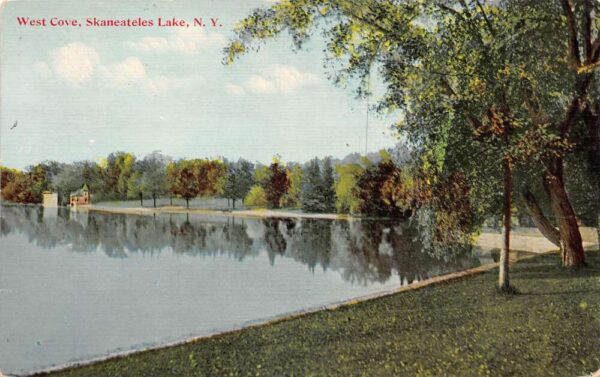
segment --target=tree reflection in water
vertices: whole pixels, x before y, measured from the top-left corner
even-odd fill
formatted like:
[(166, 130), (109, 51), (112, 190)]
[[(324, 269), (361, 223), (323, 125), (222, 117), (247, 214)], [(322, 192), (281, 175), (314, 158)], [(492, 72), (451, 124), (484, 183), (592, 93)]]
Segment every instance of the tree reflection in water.
[(239, 261), (266, 252), (272, 265), (276, 264), (276, 258), (289, 258), (306, 265), (312, 273), (318, 267), (337, 271), (348, 281), (359, 284), (367, 284), (373, 282), (386, 282), (396, 274), (404, 285), (433, 276), (479, 265), (479, 260), (471, 254), (469, 248), (449, 248), (447, 253), (428, 253), (421, 244), (418, 232), (407, 223), (388, 220), (339, 221), (310, 219), (243, 219), (231, 217), (215, 217), (166, 214), (151, 216), (73, 212), (65, 208), (51, 209), (3, 205), (0, 221), (0, 236), (6, 237), (13, 233), (24, 234), (29, 242), (45, 249), (52, 249), (58, 246), (66, 246), (76, 252), (87, 253), (100, 251), (112, 258), (126, 258), (131, 253), (141, 253), (153, 255), (169, 249), (175, 253), (197, 256), (226, 255)]

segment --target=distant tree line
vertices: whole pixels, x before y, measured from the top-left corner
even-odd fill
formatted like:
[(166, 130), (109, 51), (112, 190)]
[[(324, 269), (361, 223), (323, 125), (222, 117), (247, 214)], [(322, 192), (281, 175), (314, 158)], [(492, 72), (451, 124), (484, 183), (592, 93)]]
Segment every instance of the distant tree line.
[(60, 204), (69, 204), (69, 194), (87, 184), (92, 193), (94, 202), (128, 200), (139, 200), (144, 207), (144, 200), (152, 199), (152, 205), (156, 207), (158, 198), (173, 198), (185, 199), (187, 209), (192, 198), (224, 198), (228, 200), (228, 207), (235, 208), (239, 201), (248, 207), (289, 208), (314, 213), (347, 213), (377, 216), (398, 217), (406, 214), (410, 203), (397, 201), (392, 194), (392, 187), (401, 180), (400, 167), (389, 152), (383, 150), (380, 154), (367, 157), (351, 155), (344, 159), (334, 161), (328, 157), (322, 159), (316, 158), (304, 164), (292, 162), (286, 164), (277, 156), (268, 166), (241, 159), (232, 162), (225, 159), (185, 159), (175, 160), (158, 152), (153, 152), (141, 158), (126, 152), (113, 152), (99, 162), (85, 161), (70, 163), (47, 161), (29, 167), (23, 171), (1, 167), (2, 199), (17, 203), (41, 203), (44, 190), (58, 192)]

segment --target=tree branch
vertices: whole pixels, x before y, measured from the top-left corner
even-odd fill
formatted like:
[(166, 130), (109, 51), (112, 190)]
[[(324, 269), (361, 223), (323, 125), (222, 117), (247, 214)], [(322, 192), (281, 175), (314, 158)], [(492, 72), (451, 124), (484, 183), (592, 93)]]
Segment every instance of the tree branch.
[(490, 32), (492, 36), (495, 36), (495, 31), (492, 25), (490, 20), (489, 20), (485, 11), (482, 4), (477, 0), (476, 2), (479, 9), (482, 14), (485, 21)]
[[(482, 123), (474, 116), (465, 109), (462, 111), (463, 115), (472, 126), (475, 130), (479, 129), (482, 127)], [(447, 80), (443, 79), (441, 83), (449, 97), (456, 97), (456, 93), (452, 88), (448, 82)]]
[[(342, 13), (346, 12), (351, 17), (359, 21), (368, 26), (373, 27), (383, 34), (387, 34), (395, 37), (402, 36), (395, 30), (391, 30), (384, 27), (379, 24), (374, 20), (366, 18), (364, 15), (360, 15), (351, 7), (346, 7), (338, 6), (338, 8)], [(362, 4), (358, 4), (354, 1), (349, 1), (354, 7), (360, 9), (364, 9), (365, 6)], [(416, 14), (409, 18), (410, 19), (405, 20), (407, 24), (411, 23), (419, 14)]]
[(584, 25), (583, 23), (584, 31), (584, 48), (586, 60), (586, 64), (591, 63), (593, 51), (592, 46), (592, 19), (591, 15), (592, 11), (592, 7), (591, 0), (584, 0)]
[(544, 236), (551, 242), (556, 246), (560, 246), (560, 234), (558, 230), (553, 226), (543, 213), (534, 195), (528, 189), (523, 193), (523, 197), (526, 208), (537, 227)]
[(592, 80), (593, 75), (589, 71), (586, 75), (579, 80), (581, 80), (577, 86), (575, 94), (570, 103), (567, 109), (564, 120), (559, 127), (559, 129), (561, 136), (565, 136), (569, 131), (571, 127), (574, 123), (580, 107), (582, 99), (585, 97), (588, 88)]
[(575, 96), (571, 101), (568, 107), (566, 112), (565, 119), (561, 124), (559, 129), (561, 136), (565, 136), (574, 122), (579, 109), (580, 99), (579, 101), (579, 96)]
[(591, 62), (593, 63), (598, 62), (598, 61), (600, 57), (600, 34), (596, 39), (594, 43), (592, 45), (592, 57)]
[(569, 48), (568, 57), (570, 61), (574, 68), (578, 68), (581, 64), (580, 54), (579, 49), (579, 44), (577, 34), (577, 27), (575, 18), (573, 10), (572, 0), (560, 0), (563, 10), (563, 12), (567, 20), (568, 35), (569, 37), (568, 44)]

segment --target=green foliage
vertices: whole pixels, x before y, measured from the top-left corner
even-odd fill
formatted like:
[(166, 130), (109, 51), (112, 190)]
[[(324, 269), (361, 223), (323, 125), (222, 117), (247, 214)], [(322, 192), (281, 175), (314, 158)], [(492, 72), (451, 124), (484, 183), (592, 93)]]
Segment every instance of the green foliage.
[(336, 208), (339, 213), (357, 213), (359, 209), (359, 199), (356, 197), (354, 189), (359, 177), (364, 173), (364, 168), (358, 164), (338, 164), (335, 169), (338, 177), (335, 187), (336, 200), (335, 204)]
[(261, 164), (257, 165), (254, 174), (254, 180), (257, 184), (261, 185), (266, 184), (266, 182), (270, 179), (270, 175), (271, 173), (269, 167), (270, 166), (259, 165)]
[(301, 206), (301, 198), (302, 184), (304, 176), (304, 172), (300, 165), (294, 164), (288, 171), (288, 175), (289, 187), (283, 198), (283, 207), (298, 208)]
[(597, 226), (600, 214), (600, 201), (598, 197), (598, 187), (594, 187), (594, 183), (600, 187), (600, 177), (592, 177), (590, 169), (586, 169), (586, 162), (583, 161), (584, 156), (580, 153), (570, 155), (570, 157), (565, 164), (570, 173), (566, 179), (566, 186), (574, 208), (584, 226)]
[(144, 159), (140, 161), (136, 167), (137, 172), (140, 176), (140, 180), (141, 192), (150, 193), (152, 197), (155, 197), (164, 194), (168, 188), (166, 174), (166, 167), (169, 161), (169, 159), (165, 157), (156, 151), (144, 157)]
[(10, 168), (0, 165), (0, 190), (3, 190), (9, 182), (13, 181), (19, 172), (17, 169), (14, 169)]
[(39, 164), (29, 168), (28, 172), (21, 172), (17, 170), (2, 167), (2, 177), (3, 182), (2, 195), (2, 199), (17, 203), (22, 203), (26, 204), (35, 203), (41, 203), (43, 192), (49, 189), (50, 183), (47, 178), (47, 174), (43, 165)]
[(124, 152), (116, 152), (110, 154), (102, 164), (100, 171), (101, 175), (100, 179), (101, 183), (98, 187), (89, 189), (98, 193), (102, 197), (106, 199), (126, 199), (128, 194), (129, 184), (129, 180), (134, 173), (136, 159), (132, 154)]
[(250, 162), (240, 158), (236, 163), (227, 163), (227, 175), (225, 184), (223, 190), (223, 195), (224, 197), (232, 200), (233, 204), (233, 208), (235, 208), (235, 201), (244, 199), (250, 190), (255, 181), (254, 178), (254, 165)]
[(222, 161), (214, 160), (194, 159), (196, 160), (183, 160), (167, 165), (167, 181), (172, 194), (177, 195), (185, 199), (189, 207), (189, 200), (198, 196), (214, 196), (222, 193), (226, 182), (226, 173), (227, 169), (225, 165)]
[(267, 202), (265, 191), (261, 186), (257, 185), (252, 186), (244, 200), (244, 205), (254, 207), (266, 207), (268, 203)]
[(303, 212), (315, 212), (319, 213), (330, 212), (334, 212), (335, 208), (334, 173), (330, 158), (326, 158), (323, 163), (323, 171), (321, 172), (319, 160), (316, 158), (308, 163), (302, 184), (302, 195), (301, 199)]
[(354, 193), (358, 200), (359, 205), (358, 210), (362, 213), (373, 216), (381, 216), (398, 217), (403, 215), (408, 208), (403, 208), (397, 200), (395, 200), (391, 187), (400, 187), (401, 183), (401, 170), (395, 166), (391, 160), (383, 160), (376, 165), (372, 165), (366, 169), (356, 182)]
[(195, 173), (194, 164), (194, 160), (181, 160), (168, 165), (167, 173), (172, 194), (179, 196), (185, 199), (189, 205), (189, 200), (199, 195), (200, 191), (199, 182)]
[(302, 187), (302, 195), (301, 199), (302, 203), (302, 210), (306, 212), (323, 212), (323, 205), (324, 199), (322, 191), (322, 181), (320, 168), (318, 159), (315, 158), (309, 162), (305, 172)]
[(330, 213), (335, 211), (335, 204), (336, 200), (335, 185), (334, 169), (330, 158), (325, 158), (323, 166), (322, 180), (323, 202), (323, 208), (324, 212)]
[(127, 184), (127, 199), (136, 199), (143, 195), (144, 191), (146, 191), (142, 181), (141, 174), (138, 172), (134, 172), (129, 178)]

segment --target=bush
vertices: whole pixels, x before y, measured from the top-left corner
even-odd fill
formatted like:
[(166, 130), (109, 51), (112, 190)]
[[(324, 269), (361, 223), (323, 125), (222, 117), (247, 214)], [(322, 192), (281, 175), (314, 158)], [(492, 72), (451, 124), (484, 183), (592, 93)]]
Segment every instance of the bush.
[(244, 205), (248, 206), (263, 207), (267, 206), (266, 194), (264, 190), (261, 186), (256, 185), (252, 187), (244, 200)]

